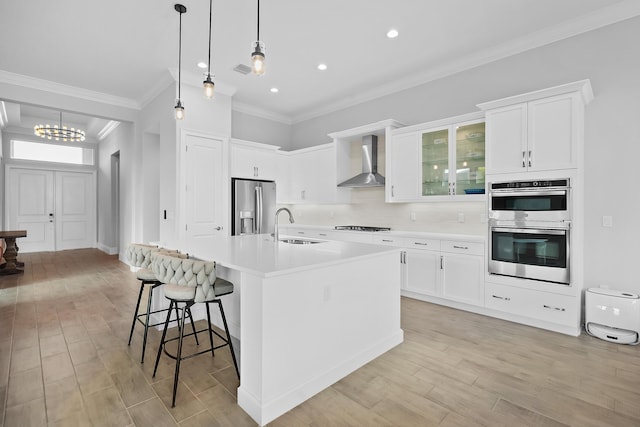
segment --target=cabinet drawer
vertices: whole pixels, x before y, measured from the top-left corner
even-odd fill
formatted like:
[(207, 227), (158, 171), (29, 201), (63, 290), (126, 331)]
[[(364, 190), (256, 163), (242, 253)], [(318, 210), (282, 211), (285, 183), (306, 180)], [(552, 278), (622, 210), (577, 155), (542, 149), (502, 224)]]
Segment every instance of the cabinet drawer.
[(391, 246), (402, 247), (406, 247), (406, 242), (404, 238), (400, 237), (375, 235), (373, 238), (373, 243), (375, 244)]
[(450, 241), (442, 240), (441, 243), (441, 250), (445, 252), (466, 254), (475, 255), (484, 255), (484, 243), (476, 242), (454, 241)]
[(485, 307), (514, 314), (537, 319), (552, 323), (574, 326), (579, 322), (579, 305), (580, 301), (575, 297), (544, 292), (489, 283), (485, 283)]
[(440, 250), (440, 240), (434, 239), (409, 238), (408, 238), (405, 238), (405, 247), (417, 249)]

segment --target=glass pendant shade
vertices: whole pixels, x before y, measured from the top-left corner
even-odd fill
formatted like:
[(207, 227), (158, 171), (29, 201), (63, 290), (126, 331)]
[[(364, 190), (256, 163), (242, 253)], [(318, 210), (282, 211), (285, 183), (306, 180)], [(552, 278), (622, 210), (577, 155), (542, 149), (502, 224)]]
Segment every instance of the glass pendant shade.
[(203, 83), (205, 96), (209, 99), (213, 98), (215, 85), (211, 78), (210, 74), (209, 76), (208, 74), (206, 79)]
[(175, 119), (178, 120), (183, 120), (185, 115), (184, 107), (181, 102), (180, 99), (178, 99), (174, 108), (175, 112)]
[(265, 48), (264, 44), (260, 41), (256, 41), (251, 45), (255, 48), (252, 54), (252, 72), (257, 75), (263, 75), (265, 71), (265, 57), (264, 52)]

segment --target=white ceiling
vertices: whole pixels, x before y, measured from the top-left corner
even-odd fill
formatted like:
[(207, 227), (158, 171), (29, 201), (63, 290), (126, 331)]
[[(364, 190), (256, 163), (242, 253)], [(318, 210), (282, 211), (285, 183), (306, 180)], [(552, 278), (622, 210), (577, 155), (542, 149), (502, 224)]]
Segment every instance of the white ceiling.
[[(251, 43), (256, 37), (256, 0), (213, 0), (212, 72), (217, 85), (234, 91), (234, 104), (241, 108), (251, 108), (287, 122), (292, 123), (417, 84), (604, 25), (640, 14), (640, 2), (636, 0), (319, 0), (262, 0), (260, 38), (266, 45), (267, 72), (264, 76), (242, 75), (232, 70), (238, 64), (249, 64)], [(168, 70), (176, 68), (178, 59), (178, 19), (173, 0), (1, 0), (0, 5), (0, 81), (4, 71), (69, 86), (66, 90), (91, 90), (113, 103), (140, 107), (171, 82)], [(205, 0), (179, 0), (189, 9), (183, 16), (183, 84), (201, 85), (204, 75), (196, 64), (207, 59), (209, 1)], [(397, 39), (387, 39), (385, 34), (392, 27), (401, 33)], [(329, 69), (321, 73), (316, 67), (322, 61)], [(279, 94), (270, 93), (270, 87), (279, 87)]]

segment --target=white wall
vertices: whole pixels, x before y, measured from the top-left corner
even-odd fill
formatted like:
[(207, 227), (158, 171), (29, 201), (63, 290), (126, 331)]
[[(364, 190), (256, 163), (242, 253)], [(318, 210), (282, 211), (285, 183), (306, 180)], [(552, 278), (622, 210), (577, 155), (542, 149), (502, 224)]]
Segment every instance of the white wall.
[[(134, 179), (134, 148), (135, 126), (131, 123), (123, 122), (112, 133), (99, 144), (98, 159), (98, 247), (104, 251), (110, 253), (117, 251), (120, 259), (124, 261), (125, 247), (133, 240), (131, 236), (134, 234), (133, 216), (135, 191), (132, 183)], [(120, 207), (119, 234), (116, 240), (114, 227), (115, 221), (112, 210), (112, 179), (111, 156), (118, 151), (120, 155)]]
[[(350, 128), (390, 117), (410, 125), (474, 111), (478, 103), (588, 78), (592, 84), (596, 99), (586, 107), (585, 150), (585, 287), (606, 285), (612, 288), (640, 293), (640, 286), (635, 269), (640, 227), (634, 208), (638, 205), (634, 191), (638, 172), (635, 164), (640, 155), (640, 143), (636, 124), (640, 115), (640, 56), (633, 51), (632, 41), (640, 38), (640, 17), (625, 21), (485, 65), (414, 88), (294, 125), (292, 133), (293, 146), (297, 148), (329, 142), (328, 132)], [(388, 207), (379, 199), (368, 206), (372, 210), (392, 211), (405, 218), (407, 206)], [(430, 226), (446, 225), (460, 208), (455, 205), (444, 209), (442, 220)], [(613, 228), (602, 228), (602, 215), (613, 215)], [(349, 213), (343, 222), (360, 219)], [(309, 213), (311, 220), (326, 222)], [(408, 221), (398, 226), (413, 227)], [(306, 219), (304, 211), (300, 223)], [(295, 206), (301, 210), (308, 208)]]
[(292, 146), (291, 135), (291, 126), (283, 123), (267, 119), (236, 111), (232, 111), (232, 138), (258, 142), (281, 147), (281, 149), (286, 151), (290, 150)]

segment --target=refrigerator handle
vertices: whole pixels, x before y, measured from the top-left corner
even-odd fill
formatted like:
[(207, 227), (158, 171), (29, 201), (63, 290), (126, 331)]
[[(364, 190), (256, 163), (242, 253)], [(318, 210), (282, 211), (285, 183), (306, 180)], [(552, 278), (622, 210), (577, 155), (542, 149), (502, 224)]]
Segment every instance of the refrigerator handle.
[(263, 208), (263, 201), (262, 186), (255, 186), (256, 198), (256, 218), (254, 223), (255, 225), (255, 230), (256, 234), (262, 234)]

